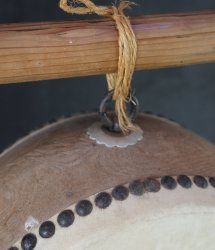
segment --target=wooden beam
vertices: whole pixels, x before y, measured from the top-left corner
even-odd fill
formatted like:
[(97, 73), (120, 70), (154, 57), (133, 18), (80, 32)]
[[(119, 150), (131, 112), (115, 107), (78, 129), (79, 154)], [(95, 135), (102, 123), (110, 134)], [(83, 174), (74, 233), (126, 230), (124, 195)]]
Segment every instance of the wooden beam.
[[(96, 75), (108, 73), (116, 71), (118, 54), (117, 32), (113, 21), (106, 19), (95, 19), (97, 20), (80, 21), (54, 22), (15, 24), (6, 24), (0, 25), (0, 84), (9, 83), (64, 78), (78, 76)], [(215, 11), (209, 12), (155, 15), (131, 18), (132, 25), (136, 34), (138, 43), (138, 56), (136, 66), (136, 70), (145, 69), (151, 69), (200, 63), (206, 63), (215, 61)]]

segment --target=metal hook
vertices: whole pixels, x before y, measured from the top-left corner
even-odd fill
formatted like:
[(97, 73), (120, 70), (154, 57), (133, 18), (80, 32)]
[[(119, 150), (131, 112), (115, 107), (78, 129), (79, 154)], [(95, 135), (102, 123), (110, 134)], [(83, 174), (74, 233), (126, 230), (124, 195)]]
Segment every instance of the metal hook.
[[(108, 129), (113, 132), (121, 132), (121, 129), (118, 122), (117, 123), (116, 119), (112, 119), (108, 116), (107, 111), (107, 104), (111, 102), (113, 94), (113, 91), (110, 91), (101, 102), (99, 109), (99, 113), (102, 124)], [(132, 95), (128, 98), (127, 103), (130, 104), (129, 116), (132, 121), (134, 121), (139, 111), (139, 103), (137, 98), (133, 95)]]

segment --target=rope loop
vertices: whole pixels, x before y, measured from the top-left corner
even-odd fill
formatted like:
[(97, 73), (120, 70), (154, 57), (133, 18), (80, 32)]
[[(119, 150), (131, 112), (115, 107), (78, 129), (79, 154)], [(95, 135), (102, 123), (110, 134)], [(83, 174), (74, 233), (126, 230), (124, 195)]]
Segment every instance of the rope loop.
[(113, 99), (115, 102), (115, 112), (118, 118), (119, 127), (120, 127), (123, 133), (127, 133), (131, 131), (135, 131), (140, 130), (138, 126), (134, 124), (127, 113), (126, 106), (126, 101), (131, 91), (131, 82), (135, 67), (137, 54), (137, 44), (135, 35), (130, 22), (129, 17), (125, 17), (124, 10), (130, 8), (134, 3), (132, 2), (120, 0), (118, 6), (98, 6), (94, 4), (91, 0), (70, 0), (70, 4), (68, 4), (68, 0), (60, 0), (59, 7), (66, 12), (72, 14), (77, 14), (81, 15), (86, 14), (90, 14), (94, 13), (100, 16), (112, 18), (115, 22), (119, 37), (118, 41), (119, 49), (118, 72), (109, 74), (106, 75), (108, 86), (109, 91), (113, 91)]

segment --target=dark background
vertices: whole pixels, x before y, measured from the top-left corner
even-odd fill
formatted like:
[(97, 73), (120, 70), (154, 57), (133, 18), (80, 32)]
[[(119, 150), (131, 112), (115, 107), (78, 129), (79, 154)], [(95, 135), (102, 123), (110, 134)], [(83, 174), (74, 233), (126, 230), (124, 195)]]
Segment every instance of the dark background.
[[(106, 92), (106, 83), (104, 75), (95, 77), (86, 77), (26, 83), (20, 84), (0, 85), (0, 151), (4, 149), (26, 134), (35, 129), (54, 119), (58, 119), (67, 115), (86, 111), (90, 112), (96, 110), (101, 100)], [(155, 70), (140, 71), (135, 73), (133, 81), (133, 85), (141, 104), (141, 110), (160, 114), (173, 119), (215, 143), (215, 131), (214, 127), (215, 121), (215, 64), (206, 64), (185, 67)], [(89, 18), (89, 16), (85, 17), (72, 16), (65, 13), (59, 9), (57, 0), (0, 0), (0, 23), (19, 22), (58, 20), (71, 20)], [(215, 0), (174, 0), (135, 0), (140, 5), (134, 8), (130, 15), (137, 15), (161, 13), (176, 12), (182, 12), (204, 10), (215, 10)], [(110, 0), (103, 1), (97, 0), (96, 3), (101, 4), (111, 4)]]

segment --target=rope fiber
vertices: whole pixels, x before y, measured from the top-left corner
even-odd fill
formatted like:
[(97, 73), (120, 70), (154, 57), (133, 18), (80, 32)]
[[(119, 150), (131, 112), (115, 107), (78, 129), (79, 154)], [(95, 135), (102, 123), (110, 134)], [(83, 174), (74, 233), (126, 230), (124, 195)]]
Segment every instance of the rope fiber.
[(115, 102), (115, 112), (118, 118), (118, 122), (121, 129), (124, 134), (125, 134), (131, 131), (136, 131), (139, 129), (137, 125), (133, 124), (131, 120), (128, 115), (126, 107), (126, 102), (128, 99), (131, 92), (131, 82), (136, 62), (137, 52), (137, 45), (136, 38), (130, 23), (129, 17), (125, 17), (124, 10), (130, 8), (133, 3), (126, 1), (120, 1), (118, 6), (98, 6), (94, 4), (91, 0), (70, 0), (71, 4), (68, 4), (68, 0), (60, 0), (59, 6), (63, 10), (68, 13), (73, 14), (77, 14), (81, 15), (94, 13), (100, 16), (112, 18), (115, 22), (119, 37), (118, 42), (119, 48), (118, 71), (115, 73), (108, 74), (106, 75), (108, 86), (109, 91), (113, 90), (113, 99)]

